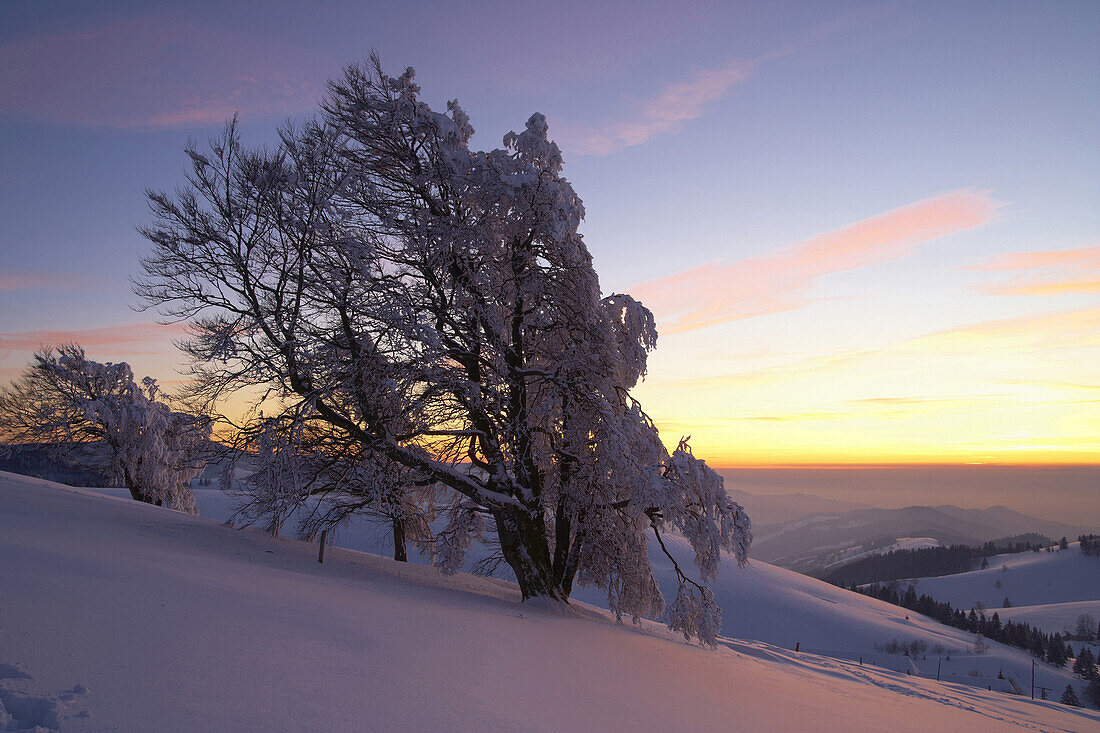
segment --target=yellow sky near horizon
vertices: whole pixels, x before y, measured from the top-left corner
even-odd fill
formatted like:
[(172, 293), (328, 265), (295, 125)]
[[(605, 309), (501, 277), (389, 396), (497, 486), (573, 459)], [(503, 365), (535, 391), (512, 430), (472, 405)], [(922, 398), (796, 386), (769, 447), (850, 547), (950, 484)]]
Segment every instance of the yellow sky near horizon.
[[(1016, 464), (1100, 464), (1100, 250), (1100, 246), (1000, 253), (993, 256), (911, 264), (924, 243), (976, 229), (997, 219), (1003, 206), (988, 193), (966, 189), (931, 197), (764, 254), (694, 267), (627, 289), (654, 310), (661, 335), (646, 378), (634, 391), (670, 446), (690, 434), (696, 455), (719, 467), (755, 465), (982, 463)], [(157, 375), (169, 390), (177, 386), (181, 355), (170, 343), (184, 332), (179, 327), (138, 323), (80, 331), (41, 331), (0, 335), (5, 369), (13, 378), (39, 344), (77, 341), (95, 360), (131, 360), (136, 373)], [(245, 396), (237, 395), (222, 406), (233, 419), (245, 412)], [(909, 269), (921, 287), (905, 287)], [(927, 284), (938, 277), (945, 282), (930, 290)], [(854, 271), (858, 285), (843, 280)]]
[[(987, 194), (966, 190), (945, 194), (878, 215), (761, 257), (704, 265), (638, 287), (655, 307), (662, 342), (651, 358), (649, 378), (635, 390), (669, 445), (690, 434), (696, 454), (716, 466), (824, 463), (935, 463), (1084, 464), (1100, 462), (1100, 271), (1100, 247), (1002, 253), (969, 266), (932, 262), (918, 275), (928, 293), (905, 290), (906, 271), (895, 268), (881, 289), (821, 288), (847, 270), (861, 269), (863, 278), (874, 278), (872, 266), (910, 256), (917, 244), (975, 228), (995, 219), (1000, 205)], [(984, 312), (1002, 316), (966, 322)], [(928, 291), (938, 271), (943, 284)]]

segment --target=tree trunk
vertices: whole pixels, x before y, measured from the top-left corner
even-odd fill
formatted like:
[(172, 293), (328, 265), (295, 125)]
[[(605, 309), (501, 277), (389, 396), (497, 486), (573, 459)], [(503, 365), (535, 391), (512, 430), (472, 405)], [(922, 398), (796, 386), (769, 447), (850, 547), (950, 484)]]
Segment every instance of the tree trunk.
[(571, 515), (564, 500), (559, 499), (555, 520), (555, 547), (553, 563), (554, 579), (568, 597), (571, 593), (573, 580), (578, 569), (578, 561), (583, 540), (583, 533), (579, 531), (574, 535)]
[(153, 502), (149, 497), (144, 494), (131, 478), (128, 472), (124, 470), (123, 475), (124, 482), (133, 500), (152, 504)]
[(406, 543), (406, 538), (404, 520), (401, 516), (392, 518), (392, 525), (394, 549), (394, 560), (401, 562), (407, 562)]
[(567, 604), (569, 594), (555, 578), (550, 551), (541, 514), (534, 518), (528, 513), (521, 510), (495, 512), (494, 516), (502, 552), (505, 560), (514, 572), (524, 601), (544, 596)]

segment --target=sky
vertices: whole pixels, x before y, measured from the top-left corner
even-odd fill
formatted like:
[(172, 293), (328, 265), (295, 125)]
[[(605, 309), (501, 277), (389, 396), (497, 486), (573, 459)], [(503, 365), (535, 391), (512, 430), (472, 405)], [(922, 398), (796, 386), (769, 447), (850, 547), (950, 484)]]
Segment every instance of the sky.
[(16, 377), (39, 345), (75, 339), (97, 360), (126, 361), (171, 389), (184, 362), (172, 343), (182, 332), (141, 311), (128, 283), (147, 247), (134, 228), (148, 221), (144, 190), (170, 190), (182, 180), (187, 140), (205, 141), (237, 112), (247, 144), (270, 143), (278, 123), (313, 111), (327, 79), (375, 49), (393, 74), (413, 65), (425, 99), (436, 108), (457, 97), (477, 128), (473, 146), (490, 150), (536, 111), (545, 114), (588, 215), (581, 228), (606, 292), (630, 292), (654, 310), (661, 336), (638, 396), (670, 444), (689, 434), (696, 453), (714, 465), (993, 463), (1100, 464), (1100, 154), (1100, 2), (541, 2), (65, 2), (10, 0), (0, 9), (0, 317), (0, 382)]

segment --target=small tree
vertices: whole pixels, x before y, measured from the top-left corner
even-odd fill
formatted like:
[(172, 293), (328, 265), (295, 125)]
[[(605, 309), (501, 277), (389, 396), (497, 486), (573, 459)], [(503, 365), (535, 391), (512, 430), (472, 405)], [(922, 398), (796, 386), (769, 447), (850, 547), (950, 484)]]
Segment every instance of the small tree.
[(1083, 707), (1082, 703), (1080, 702), (1072, 685), (1068, 683), (1061, 697), (1060, 703), (1076, 707)]
[(44, 443), (49, 450), (81, 467), (104, 473), (125, 486), (135, 500), (197, 513), (189, 482), (204, 466), (202, 455), (212, 427), (207, 420), (172, 410), (161, 401), (156, 381), (147, 377), (137, 384), (128, 363), (99, 363), (87, 358), (83, 349), (74, 344), (40, 350), (22, 377), (0, 392), (0, 415), (8, 441), (19, 444)]
[(1090, 641), (1096, 636), (1097, 630), (1097, 623), (1094, 617), (1086, 613), (1078, 615), (1076, 622), (1075, 631), (1076, 638), (1086, 641)]
[(1046, 656), (1046, 661), (1057, 668), (1064, 668), (1070, 657), (1071, 651), (1067, 644), (1065, 643), (1061, 634), (1056, 632), (1051, 637)]
[(1086, 690), (1086, 695), (1092, 702), (1095, 706), (1100, 707), (1100, 675), (1094, 675), (1090, 681)]
[(1059, 542), (1059, 551), (1063, 551), (1068, 549), (1068, 543), (1067, 539), (1064, 535)]
[(1092, 679), (1096, 674), (1096, 662), (1093, 654), (1087, 646), (1083, 646), (1081, 651), (1076, 658), (1072, 669), (1074, 673), (1078, 674), (1087, 679)]

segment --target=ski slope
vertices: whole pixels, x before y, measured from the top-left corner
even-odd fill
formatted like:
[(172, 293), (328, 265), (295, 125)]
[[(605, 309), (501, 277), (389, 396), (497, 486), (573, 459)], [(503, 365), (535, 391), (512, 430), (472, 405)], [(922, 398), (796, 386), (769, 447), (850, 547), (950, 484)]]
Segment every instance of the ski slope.
[[(333, 547), (318, 566), (315, 546), (226, 527), (218, 522), (25, 477), (0, 473), (0, 701), (9, 727), (36, 725), (67, 731), (418, 729), (423, 730), (870, 730), (888, 726), (899, 731), (1034, 729), (1077, 732), (1100, 727), (1100, 714), (818, 657), (755, 641), (725, 640), (716, 652), (685, 643), (656, 623), (618, 626), (605, 613), (577, 602), (571, 615), (520, 602), (512, 583), (463, 575), (446, 578), (430, 568)], [(774, 592), (814, 608), (791, 578)]]

